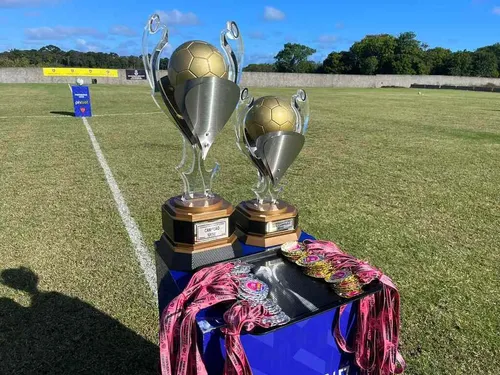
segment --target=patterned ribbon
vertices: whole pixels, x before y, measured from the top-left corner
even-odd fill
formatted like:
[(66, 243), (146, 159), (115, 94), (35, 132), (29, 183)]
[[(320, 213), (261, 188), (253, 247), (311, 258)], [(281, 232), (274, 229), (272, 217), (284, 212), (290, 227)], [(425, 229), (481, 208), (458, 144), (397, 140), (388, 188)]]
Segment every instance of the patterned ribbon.
[(334, 325), (334, 336), (340, 348), (345, 352), (354, 354), (356, 364), (361, 369), (362, 374), (381, 375), (400, 374), (404, 371), (406, 364), (398, 349), (400, 325), (400, 298), (398, 290), (392, 280), (379, 270), (364, 262), (342, 252), (335, 243), (324, 241), (313, 241), (309, 240), (304, 242), (308, 252), (324, 255), (337, 269), (349, 269), (359, 280), (361, 284), (365, 285), (375, 280), (379, 280), (383, 286), (382, 292), (373, 294), (365, 297), (358, 302), (357, 329), (353, 346), (349, 347), (340, 329), (340, 319), (346, 307), (345, 305), (340, 307), (336, 315)]
[(186, 288), (165, 308), (161, 318), (160, 337), (160, 348), (161, 370), (162, 375), (208, 375), (198, 347), (196, 319), (196, 315), (202, 310), (223, 302), (233, 302), (232, 307), (223, 315), (227, 326), (221, 329), (226, 336), (225, 342), (227, 353), (224, 375), (252, 374), (251, 370), (240, 339), (241, 329), (252, 330), (255, 326), (268, 327), (286, 323), (290, 320), (275, 303), (268, 299), (269, 287), (251, 274), (251, 265), (239, 262), (220, 264), (202, 269), (194, 274)]

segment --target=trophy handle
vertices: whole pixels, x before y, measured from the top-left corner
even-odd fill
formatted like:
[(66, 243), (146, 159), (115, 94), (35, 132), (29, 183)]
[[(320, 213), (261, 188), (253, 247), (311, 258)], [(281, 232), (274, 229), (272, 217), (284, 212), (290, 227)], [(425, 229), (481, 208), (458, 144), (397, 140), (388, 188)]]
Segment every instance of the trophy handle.
[(303, 89), (299, 89), (296, 94), (292, 96), (291, 105), (297, 117), (296, 131), (301, 134), (305, 134), (308, 128), (309, 121), (310, 115), (310, 111), (308, 97), (306, 93)]
[(236, 120), (234, 125), (238, 149), (245, 154), (250, 157), (250, 152), (247, 147), (247, 141), (245, 131), (245, 117), (253, 105), (254, 103), (254, 99), (249, 93), (248, 88), (243, 88), (240, 93), (240, 99), (237, 106), (236, 111)]
[[(222, 30), (220, 42), (224, 55), (225, 60), (228, 65), (229, 69), (228, 79), (238, 84), (241, 80), (243, 64), (244, 46), (239, 28), (234, 21), (228, 21), (224, 30)], [(236, 51), (234, 51), (229, 42), (231, 40), (235, 41), (236, 47)]]
[[(153, 14), (149, 19), (143, 31), (142, 50), (142, 57), (147, 79), (152, 90), (152, 94), (154, 99), (154, 93), (157, 89), (157, 85), (158, 79), (157, 74), (159, 71), (160, 56), (163, 50), (168, 45), (168, 29), (166, 25), (162, 23), (158, 14)], [(152, 54), (149, 53), (149, 37), (160, 31), (163, 33), (160, 40), (154, 49)]]

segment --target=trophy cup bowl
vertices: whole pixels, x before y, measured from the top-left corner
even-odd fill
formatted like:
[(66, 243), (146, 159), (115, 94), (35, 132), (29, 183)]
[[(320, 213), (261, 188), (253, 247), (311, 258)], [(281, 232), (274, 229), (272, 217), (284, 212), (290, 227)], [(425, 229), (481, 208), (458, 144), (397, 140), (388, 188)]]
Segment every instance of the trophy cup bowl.
[[(168, 199), (162, 207), (163, 236), (157, 244), (157, 250), (171, 269), (191, 270), (205, 264), (232, 258), (236, 255), (234, 245), (236, 238), (232, 216), (234, 209), (231, 204), (218, 195), (212, 192), (212, 182), (219, 168), (217, 162), (213, 168), (206, 168), (206, 157), (217, 136), (231, 117), (239, 101), (240, 91), (238, 84), (241, 78), (243, 51), (243, 44), (238, 27), (235, 22), (228, 22), (221, 34), (221, 51), (209, 43), (197, 40), (187, 41), (175, 49), (169, 60), (167, 74), (159, 69), (161, 55), (168, 44), (168, 28), (161, 21), (157, 13), (148, 19), (143, 36), (143, 59), (147, 78), (152, 90), (151, 94), (155, 103), (170, 119), (181, 133), (183, 141), (183, 152), (180, 163), (177, 168), (184, 185), (183, 193)], [(154, 34), (161, 35), (152, 53), (149, 52), (149, 40)], [(231, 44), (236, 44), (236, 50), (232, 48)]]
[(235, 128), (238, 148), (249, 158), (258, 171), (258, 180), (253, 190), (256, 195), (255, 199), (242, 202), (237, 206), (235, 213), (238, 236), (248, 245), (263, 247), (277, 246), (289, 241), (298, 240), (301, 232), (298, 226), (298, 213), (296, 207), (278, 198), (284, 189), (280, 184), (281, 179), (299, 154), (305, 142), (304, 135), (307, 129), (309, 120), (309, 104), (305, 91), (301, 89), (289, 100), (271, 96), (267, 96), (255, 99), (249, 95), (248, 88), (241, 91), (237, 112)]

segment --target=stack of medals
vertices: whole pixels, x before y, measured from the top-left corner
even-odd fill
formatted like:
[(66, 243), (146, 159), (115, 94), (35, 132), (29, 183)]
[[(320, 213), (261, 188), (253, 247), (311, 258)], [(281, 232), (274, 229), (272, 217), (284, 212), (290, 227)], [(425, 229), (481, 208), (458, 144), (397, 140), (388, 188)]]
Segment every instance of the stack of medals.
[(325, 279), (331, 274), (333, 270), (331, 266), (325, 259), (322, 255), (308, 254), (300, 258), (295, 262), (298, 266), (303, 267), (305, 274), (311, 277)]
[(272, 327), (288, 323), (291, 319), (282, 310), (279, 305), (269, 298), (269, 286), (265, 283), (257, 278), (251, 271), (253, 265), (245, 263), (240, 263), (235, 265), (231, 273), (239, 278), (238, 299), (247, 301), (252, 305), (259, 305), (263, 306), (266, 312), (266, 317), (261, 321), (267, 326)]
[(294, 241), (296, 242), (288, 242), (282, 245), (281, 247), (281, 251), (285, 257), (294, 262), (306, 255), (307, 255), (306, 247), (302, 244), (298, 242)]
[(304, 273), (311, 277), (324, 279), (338, 295), (344, 298), (350, 298), (354, 297), (362, 292), (362, 287), (356, 275), (352, 274), (350, 270), (346, 269), (336, 269), (332, 263), (321, 254), (317, 254), (313, 251), (307, 251), (306, 245), (296, 242), (289, 242), (282, 245), (281, 250), (282, 254), (288, 259), (303, 268)]
[(348, 270), (338, 270), (330, 275), (325, 279), (331, 286), (335, 291), (338, 295), (344, 298), (350, 298), (354, 297), (358, 295), (362, 292), (362, 287), (357, 277)]

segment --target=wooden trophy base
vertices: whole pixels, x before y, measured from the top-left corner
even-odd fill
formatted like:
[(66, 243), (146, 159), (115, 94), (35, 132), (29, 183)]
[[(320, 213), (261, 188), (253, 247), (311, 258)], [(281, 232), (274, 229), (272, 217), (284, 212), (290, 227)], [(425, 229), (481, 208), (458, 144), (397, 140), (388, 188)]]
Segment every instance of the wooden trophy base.
[(157, 252), (171, 269), (180, 270), (192, 270), (203, 265), (233, 258), (238, 255), (237, 237), (234, 233), (235, 227), (232, 216), (234, 209), (232, 205), (220, 197), (193, 199), (187, 201), (178, 196), (169, 199), (162, 207), (162, 226), (164, 232), (161, 239), (156, 244)]
[(279, 201), (275, 204), (266, 204), (259, 206), (256, 200), (251, 200), (240, 203), (236, 208), (234, 216), (236, 222), (238, 238), (248, 245), (262, 247), (266, 248), (271, 247), (278, 246), (286, 242), (299, 240), (301, 231), (298, 227), (298, 213), (295, 207), (283, 201)]

